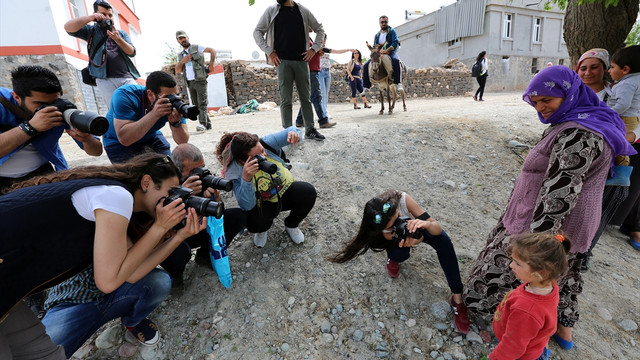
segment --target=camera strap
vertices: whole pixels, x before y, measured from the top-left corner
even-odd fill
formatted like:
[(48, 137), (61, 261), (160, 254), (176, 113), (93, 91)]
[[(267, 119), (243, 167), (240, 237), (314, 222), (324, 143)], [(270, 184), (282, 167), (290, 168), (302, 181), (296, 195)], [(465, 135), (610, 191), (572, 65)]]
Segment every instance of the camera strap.
[[(87, 51), (89, 55), (89, 62), (95, 66), (97, 67), (101, 67), (105, 65), (106, 61), (107, 53), (106, 49), (103, 49), (103, 50), (101, 58), (101, 64), (99, 65), (93, 62), (93, 58), (95, 54), (95, 51), (92, 55), (91, 51), (93, 40), (93, 32), (89, 37), (89, 39), (87, 45)], [(107, 41), (108, 35), (105, 34), (105, 37), (102, 39), (100, 41), (96, 47), (96, 51)]]
[(9, 101), (9, 100), (2, 96), (0, 96), (0, 103), (6, 108), (14, 114), (23, 120), (27, 120), (30, 118), (23, 109), (22, 109)]

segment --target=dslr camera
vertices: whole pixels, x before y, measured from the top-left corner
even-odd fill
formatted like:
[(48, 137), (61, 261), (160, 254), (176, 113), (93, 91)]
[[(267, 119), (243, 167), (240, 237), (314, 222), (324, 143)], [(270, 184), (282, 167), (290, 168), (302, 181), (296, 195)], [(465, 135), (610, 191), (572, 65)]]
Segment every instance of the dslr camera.
[(212, 188), (219, 190), (230, 191), (233, 189), (233, 184), (232, 182), (221, 177), (214, 176), (206, 167), (200, 167), (193, 170), (191, 174), (199, 176), (199, 177), (202, 182), (203, 189)]
[(184, 117), (188, 118), (192, 120), (197, 120), (199, 112), (198, 108), (195, 106), (190, 106), (184, 103), (179, 95), (175, 94), (171, 94), (165, 96), (176, 110)]
[(104, 20), (97, 22), (96, 23), (97, 26), (102, 29), (106, 31), (112, 31), (113, 33), (113, 24), (111, 20), (109, 19), (104, 19)]
[[(182, 200), (186, 208), (194, 208), (199, 216), (213, 216), (218, 219), (223, 215), (224, 209), (224, 202), (217, 202), (206, 198), (195, 196), (193, 194), (193, 190), (185, 187), (178, 186), (170, 189), (169, 194), (164, 201), (163, 206), (166, 206), (173, 201), (179, 198)], [(185, 218), (173, 228), (177, 230), (186, 225), (186, 218)]]
[(69, 100), (62, 98), (58, 98), (57, 100), (49, 104), (44, 104), (37, 108), (34, 113), (48, 106), (55, 106), (63, 114), (63, 118), (70, 127), (96, 136), (100, 136), (107, 132), (109, 125), (108, 119), (96, 113), (78, 110), (76, 106)]
[(276, 173), (278, 168), (277, 169), (277, 165), (267, 160), (266, 157), (260, 154), (258, 154), (253, 157), (257, 160), (260, 171), (261, 170), (272, 175)]
[(415, 232), (409, 232), (408, 227), (408, 222), (410, 219), (410, 217), (399, 217), (395, 221), (393, 226), (394, 230), (393, 240), (399, 242), (409, 237), (416, 239), (420, 239), (423, 235), (420, 232), (420, 230), (416, 230)]

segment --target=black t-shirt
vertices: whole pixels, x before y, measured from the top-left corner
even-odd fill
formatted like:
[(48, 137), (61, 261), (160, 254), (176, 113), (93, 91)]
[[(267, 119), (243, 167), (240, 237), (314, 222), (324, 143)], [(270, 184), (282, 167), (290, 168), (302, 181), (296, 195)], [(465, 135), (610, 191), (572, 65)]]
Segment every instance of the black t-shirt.
[(285, 60), (295, 60), (300, 61), (304, 59), (302, 53), (306, 51), (306, 41), (304, 24), (302, 16), (296, 3), (293, 7), (281, 6), (277, 16), (275, 17), (274, 30), (274, 48), (279, 58)]
[(124, 56), (120, 50), (116, 42), (109, 37), (106, 42), (107, 56), (106, 62), (107, 72), (107, 77), (110, 78), (134, 78), (130, 73), (126, 63), (124, 59)]

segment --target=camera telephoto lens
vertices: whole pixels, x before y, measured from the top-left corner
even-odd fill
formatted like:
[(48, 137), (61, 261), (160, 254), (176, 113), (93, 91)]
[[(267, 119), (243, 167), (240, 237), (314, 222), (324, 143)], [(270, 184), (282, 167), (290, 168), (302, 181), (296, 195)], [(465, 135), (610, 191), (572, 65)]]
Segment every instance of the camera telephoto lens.
[[(218, 202), (205, 198), (192, 195), (194, 191), (185, 187), (177, 186), (169, 189), (169, 194), (165, 199), (162, 206), (166, 206), (178, 198), (181, 198), (186, 208), (194, 208), (199, 216), (214, 216), (215, 218), (219, 218), (223, 215), (224, 209), (224, 202)], [(173, 228), (177, 230), (186, 225), (186, 218), (185, 218)]]
[(192, 120), (197, 120), (199, 113), (199, 109), (195, 106), (190, 106), (184, 103), (178, 95), (174, 94), (170, 94), (165, 97), (169, 100), (173, 107), (184, 117), (188, 118)]
[(209, 188), (213, 188), (218, 190), (231, 191), (233, 188), (233, 184), (232, 182), (221, 177), (213, 176), (210, 170), (204, 167), (200, 167), (195, 169), (191, 173), (199, 176), (200, 180), (202, 181), (203, 189)]
[(63, 118), (70, 127), (86, 133), (89, 133), (96, 136), (100, 136), (107, 132), (109, 125), (108, 119), (94, 112), (78, 110), (76, 106), (69, 99), (59, 98), (52, 103), (41, 105), (35, 112), (40, 110), (45, 107), (51, 106), (55, 106), (59, 111), (63, 113)]
[(259, 169), (265, 172), (274, 175), (277, 171), (277, 165), (269, 161), (262, 155), (259, 154), (254, 157), (258, 161)]

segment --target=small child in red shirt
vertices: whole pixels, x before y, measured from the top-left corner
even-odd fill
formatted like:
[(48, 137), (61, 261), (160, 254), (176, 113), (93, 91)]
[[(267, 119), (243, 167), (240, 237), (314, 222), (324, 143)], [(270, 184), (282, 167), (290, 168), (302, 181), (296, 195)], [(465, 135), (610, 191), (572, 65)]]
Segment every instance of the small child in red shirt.
[(507, 293), (495, 311), (493, 322), (493, 329), (499, 343), (489, 355), (489, 360), (536, 360), (550, 359), (550, 350), (546, 348), (549, 338), (556, 332), (557, 322), (557, 308), (559, 300), (559, 289), (555, 280), (566, 271), (568, 266), (567, 255), (571, 247), (571, 242), (560, 235), (545, 232), (524, 234), (511, 237), (511, 250), (512, 260), (510, 267), (514, 274), (522, 283), (519, 287)]

